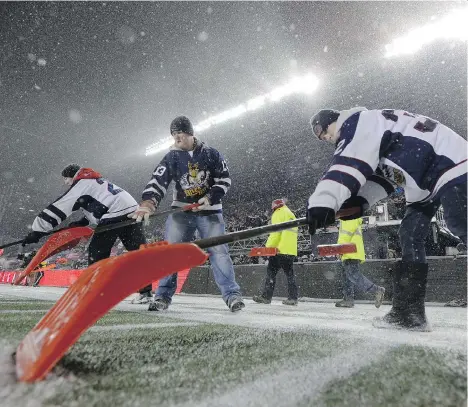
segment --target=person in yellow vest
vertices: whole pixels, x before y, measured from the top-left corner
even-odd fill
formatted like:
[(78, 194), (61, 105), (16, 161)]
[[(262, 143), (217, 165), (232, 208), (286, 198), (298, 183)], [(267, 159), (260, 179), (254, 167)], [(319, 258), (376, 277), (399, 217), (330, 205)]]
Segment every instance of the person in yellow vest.
[(46, 262), (48, 261), (43, 261), (36, 267), (35, 271), (30, 274), (30, 285), (34, 287), (38, 287), (39, 283), (44, 276), (44, 272), (42, 269), (46, 268), (48, 263)]
[[(293, 264), (294, 259), (297, 255), (297, 250), (298, 228), (292, 228), (283, 231), (270, 233), (265, 247), (278, 248), (278, 254), (269, 258), (266, 277), (264, 287), (262, 294), (253, 296), (253, 300), (258, 303), (270, 304), (273, 294), (275, 286), (277, 273), (281, 267), (287, 276), (288, 286), (288, 299), (283, 301), (283, 305), (297, 305), (298, 295), (298, 290), (294, 275)], [(277, 199), (272, 202), (272, 216), (271, 223), (275, 224), (296, 219), (295, 215), (286, 205), (284, 199)]]
[(365, 255), (364, 244), (362, 234), (362, 218), (350, 220), (340, 220), (338, 244), (353, 243), (356, 245), (357, 252), (341, 255), (343, 270), (343, 291), (344, 299), (335, 304), (336, 307), (341, 307), (350, 308), (354, 307), (354, 289), (356, 288), (364, 292), (374, 294), (375, 298), (375, 305), (378, 309), (382, 303), (385, 291), (383, 287), (376, 285), (361, 273), (359, 265), (365, 261)]

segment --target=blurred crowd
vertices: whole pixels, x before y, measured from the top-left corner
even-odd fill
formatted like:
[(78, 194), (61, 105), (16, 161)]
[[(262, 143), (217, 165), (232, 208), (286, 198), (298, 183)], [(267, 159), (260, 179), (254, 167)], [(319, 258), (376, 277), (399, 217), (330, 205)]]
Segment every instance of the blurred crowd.
[[(245, 206), (225, 204), (224, 215), (227, 233), (261, 226), (270, 223), (271, 211), (263, 209), (268, 205), (263, 202), (257, 205), (250, 203), (250, 207), (262, 208), (256, 213)], [(47, 260), (49, 264), (53, 264), (55, 269), (78, 269), (87, 267), (87, 258), (86, 241), (71, 250), (60, 253)], [(405, 209), (405, 199), (403, 193), (399, 192), (386, 200), (390, 219), (402, 219)], [(0, 257), (0, 270), (7, 270), (22, 269), (36, 252), (17, 256)], [(234, 264), (238, 265), (249, 264), (265, 264), (268, 258), (248, 257), (248, 249), (241, 253), (239, 250), (233, 250), (231, 254)], [(156, 219), (151, 228), (147, 228), (146, 235), (148, 242), (164, 240), (164, 219)], [(297, 263), (305, 263), (317, 261), (334, 261), (336, 258), (321, 258), (316, 256), (311, 249), (307, 252), (301, 251), (296, 259)], [(301, 200), (296, 200), (305, 204), (294, 206), (295, 202), (287, 203), (298, 219), (306, 215), (306, 195)], [(398, 255), (397, 245), (390, 241), (389, 248), (385, 254), (373, 256), (379, 258), (394, 257)], [(112, 250), (112, 256), (119, 255), (125, 251), (119, 240)], [(375, 206), (368, 215), (377, 215)], [(398, 238), (394, 235), (393, 240)], [(304, 240), (308, 237), (304, 235)]]

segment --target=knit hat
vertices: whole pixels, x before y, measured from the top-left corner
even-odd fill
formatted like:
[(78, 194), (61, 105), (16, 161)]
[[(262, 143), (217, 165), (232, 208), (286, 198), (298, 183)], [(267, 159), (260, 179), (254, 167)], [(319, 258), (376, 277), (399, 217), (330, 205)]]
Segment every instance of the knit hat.
[(285, 204), (285, 200), (283, 199), (277, 199), (272, 202), (272, 209), (273, 211), (284, 206)]
[(66, 178), (73, 178), (80, 169), (81, 167), (77, 164), (69, 164), (63, 169), (61, 175)]
[(312, 117), (310, 121), (310, 125), (312, 129), (312, 133), (319, 139), (320, 139), (321, 134), (327, 131), (329, 125), (334, 122), (338, 120), (340, 113), (339, 111), (330, 109), (323, 109), (318, 112)]
[(194, 134), (194, 132), (192, 124), (189, 119), (185, 116), (178, 116), (171, 122), (170, 129), (171, 134), (175, 132), (183, 132), (192, 135)]

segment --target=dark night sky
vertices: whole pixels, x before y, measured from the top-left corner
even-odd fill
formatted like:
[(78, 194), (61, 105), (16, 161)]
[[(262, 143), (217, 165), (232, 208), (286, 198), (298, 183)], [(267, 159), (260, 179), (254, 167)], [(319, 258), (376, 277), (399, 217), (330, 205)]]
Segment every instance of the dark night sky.
[[(306, 188), (312, 191), (314, 180), (329, 160), (330, 152), (307, 138), (307, 120), (316, 109), (328, 106), (341, 109), (361, 104), (369, 108), (401, 108), (432, 116), (466, 136), (466, 44), (455, 41), (439, 41), (426, 47), (416, 55), (388, 60), (383, 59), (383, 47), (393, 39), (454, 8), (464, 6), (465, 2), (68, 2), (58, 3), (2, 2), (0, 6), (0, 240), (23, 236), (36, 213), (62, 192), (60, 171), (69, 161), (91, 166), (138, 197), (161, 155), (147, 157), (143, 155), (145, 147), (161, 137), (168, 136), (169, 123), (176, 115), (187, 114), (195, 124), (209, 115), (225, 110), (271, 90), (295, 74), (315, 73), (321, 80), (320, 90), (312, 96), (291, 97), (279, 104), (205, 132), (202, 137), (227, 155), (235, 183), (230, 200), (235, 203), (244, 194), (254, 199), (259, 187), (295, 196), (295, 190)], [(261, 192), (262, 198), (269, 201), (273, 193)]]

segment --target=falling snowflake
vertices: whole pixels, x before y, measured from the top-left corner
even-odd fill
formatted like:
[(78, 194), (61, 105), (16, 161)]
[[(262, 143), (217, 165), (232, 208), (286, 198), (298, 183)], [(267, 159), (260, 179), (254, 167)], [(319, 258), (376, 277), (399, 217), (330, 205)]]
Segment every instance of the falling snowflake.
[(40, 58), (37, 60), (37, 64), (40, 66), (45, 66), (47, 62), (46, 61), (45, 59), (41, 58)]
[(31, 53), (28, 53), (27, 56), (28, 60), (32, 62), (34, 62), (36, 59), (36, 55)]
[(41, 90), (41, 87), (36, 84), (34, 85), (34, 89), (39, 90)]
[(326, 46), (323, 48), (323, 52), (328, 52), (328, 46)]
[(80, 112), (79, 111), (75, 109), (71, 109), (69, 112), (69, 117), (70, 121), (76, 124), (78, 124), (82, 121), (82, 117)]
[(123, 26), (119, 27), (116, 33), (117, 38), (121, 43), (125, 45), (129, 45), (134, 43), (136, 39), (136, 35), (134, 30), (130, 27), (125, 25), (121, 25)]
[(208, 34), (204, 31), (203, 31), (198, 34), (197, 39), (201, 42), (205, 42), (208, 38)]
[(212, 7), (208, 7), (207, 10), (207, 14), (212, 14), (213, 10), (213, 8)]

